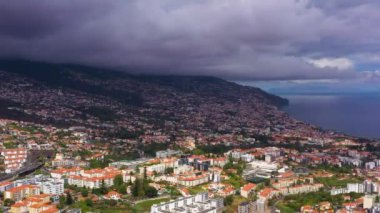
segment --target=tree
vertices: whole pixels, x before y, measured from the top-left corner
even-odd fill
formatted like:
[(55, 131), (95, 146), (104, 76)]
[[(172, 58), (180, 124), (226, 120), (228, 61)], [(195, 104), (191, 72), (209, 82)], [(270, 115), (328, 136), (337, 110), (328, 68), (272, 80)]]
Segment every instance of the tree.
[(117, 191), (122, 194), (125, 194), (126, 192), (126, 184), (124, 183), (122, 175), (117, 175), (116, 177), (115, 175), (114, 182), (114, 187), (116, 190)]
[(4, 201), (4, 205), (9, 207), (10, 206), (14, 204), (16, 202), (14, 200), (10, 199), (5, 199)]
[(107, 188), (106, 188), (104, 180), (102, 180), (100, 189), (100, 193), (104, 195), (105, 194), (108, 192)]
[(145, 166), (144, 168), (144, 172), (143, 177), (145, 181), (147, 178), (147, 170)]
[(132, 195), (135, 197), (143, 197), (145, 195), (144, 186), (144, 180), (143, 182), (140, 178), (136, 178), (136, 179), (133, 185), (132, 186)]
[(174, 172), (174, 168), (170, 167), (169, 167), (165, 169), (165, 174), (172, 174)]
[(109, 206), (116, 206), (117, 205), (117, 201), (115, 200), (106, 200), (105, 203)]
[(118, 174), (120, 175), (116, 175), (114, 178), (114, 186), (117, 188), (124, 184), (123, 178), (122, 175)]
[(197, 148), (193, 150), (193, 154), (196, 155), (200, 155), (204, 154), (204, 151), (202, 149), (198, 148)]
[(225, 206), (229, 206), (233, 203), (233, 199), (234, 200), (232, 195), (227, 196), (224, 200), (224, 202)]
[(82, 188), (81, 190), (81, 194), (83, 197), (87, 197), (88, 195), (88, 189), (86, 188)]
[(137, 178), (132, 186), (132, 194), (134, 197), (138, 197), (139, 193), (138, 185), (140, 184), (140, 180), (141, 179)]
[(118, 193), (122, 194), (126, 194), (126, 192), (127, 188), (125, 184), (123, 184), (117, 188)]
[(60, 196), (59, 199), (59, 203), (58, 208), (60, 209), (64, 208), (66, 201), (66, 200), (65, 196)]
[(145, 180), (141, 181), (139, 181), (139, 184), (137, 185), (138, 191), (137, 189), (138, 193), (138, 197), (142, 197), (145, 196)]
[(85, 200), (86, 205), (91, 207), (92, 205), (93, 207), (93, 201), (89, 198)]
[(75, 202), (74, 201), (70, 193), (67, 193), (66, 201), (66, 205), (71, 205)]
[(106, 159), (100, 160), (93, 159), (89, 161), (90, 163), (90, 168), (103, 168), (107, 167), (108, 163), (109, 165), (110, 160), (108, 158), (104, 158)]
[(145, 195), (150, 198), (156, 197), (158, 193), (156, 189), (154, 187), (148, 186), (150, 187), (147, 187), (145, 191)]

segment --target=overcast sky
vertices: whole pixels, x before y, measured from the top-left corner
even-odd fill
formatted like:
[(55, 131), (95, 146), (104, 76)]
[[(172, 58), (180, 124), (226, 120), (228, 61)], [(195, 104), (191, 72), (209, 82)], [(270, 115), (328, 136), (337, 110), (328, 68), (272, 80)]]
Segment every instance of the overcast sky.
[(184, 1), (172, 0), (28, 0), (0, 1), (0, 58), (18, 58), (51, 62), (75, 63), (115, 68), (132, 72), (175, 74), (208, 75), (221, 77), (229, 80), (290, 82), (298, 84), (319, 83), (331, 84), (342, 81), (346, 84), (375, 85), (380, 77), (380, 2), (365, 0), (201, 0)]

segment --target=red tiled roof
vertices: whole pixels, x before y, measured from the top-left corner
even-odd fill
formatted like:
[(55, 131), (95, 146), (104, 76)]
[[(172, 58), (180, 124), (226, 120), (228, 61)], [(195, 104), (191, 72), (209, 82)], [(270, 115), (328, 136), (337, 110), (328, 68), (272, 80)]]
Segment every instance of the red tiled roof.
[(249, 184), (244, 185), (242, 189), (244, 191), (249, 191), (255, 188), (256, 186), (256, 184), (251, 183), (247, 183)]

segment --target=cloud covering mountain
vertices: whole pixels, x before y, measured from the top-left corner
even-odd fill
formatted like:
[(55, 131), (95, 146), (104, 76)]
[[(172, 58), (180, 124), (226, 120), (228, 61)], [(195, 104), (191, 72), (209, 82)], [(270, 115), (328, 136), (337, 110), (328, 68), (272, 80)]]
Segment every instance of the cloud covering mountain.
[(66, 0), (32, 0), (28, 1), (0, 1), (0, 58), (17, 58), (49, 62), (76, 63), (114, 68), (131, 72), (197, 75), (212, 75), (231, 80), (278, 80), (363, 79), (377, 78), (371, 71), (380, 70), (380, 32), (376, 26), (380, 20), (380, 3), (373, 1), (333, 0), (329, 1), (307, 0), (197, 0), (189, 1), (167, 0), (116, 0), (112, 1), (94, 0)]

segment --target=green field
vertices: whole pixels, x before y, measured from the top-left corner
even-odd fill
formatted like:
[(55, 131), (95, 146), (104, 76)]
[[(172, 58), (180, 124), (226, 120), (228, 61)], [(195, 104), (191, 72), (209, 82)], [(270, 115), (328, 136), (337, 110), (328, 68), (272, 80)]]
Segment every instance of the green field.
[(233, 203), (231, 205), (227, 206), (226, 207), (225, 213), (235, 213), (238, 208), (239, 204), (243, 202), (247, 201), (247, 199), (243, 197), (234, 195), (233, 198)]
[(159, 199), (149, 200), (141, 202), (135, 205), (134, 210), (134, 212), (141, 212), (141, 213), (145, 212), (149, 212), (152, 205), (154, 204), (158, 204), (162, 202), (166, 202), (170, 200), (169, 198), (161, 198)]
[(111, 206), (103, 204), (95, 204), (92, 206), (91, 207), (86, 205), (85, 201), (79, 201), (72, 205), (73, 208), (77, 208), (81, 209), (83, 213), (90, 212), (112, 213), (127, 213), (132, 212), (131, 208), (129, 205), (125, 205)]
[(280, 210), (281, 213), (292, 213), (298, 211), (290, 207), (285, 205), (284, 203), (280, 202), (275, 206)]
[(341, 187), (346, 187), (348, 183), (358, 183), (363, 181), (362, 179), (355, 177), (342, 177), (342, 178), (335, 176), (331, 176), (333, 177), (319, 177), (315, 178), (315, 181), (321, 183), (326, 187), (330, 188), (334, 187), (343, 188)]

